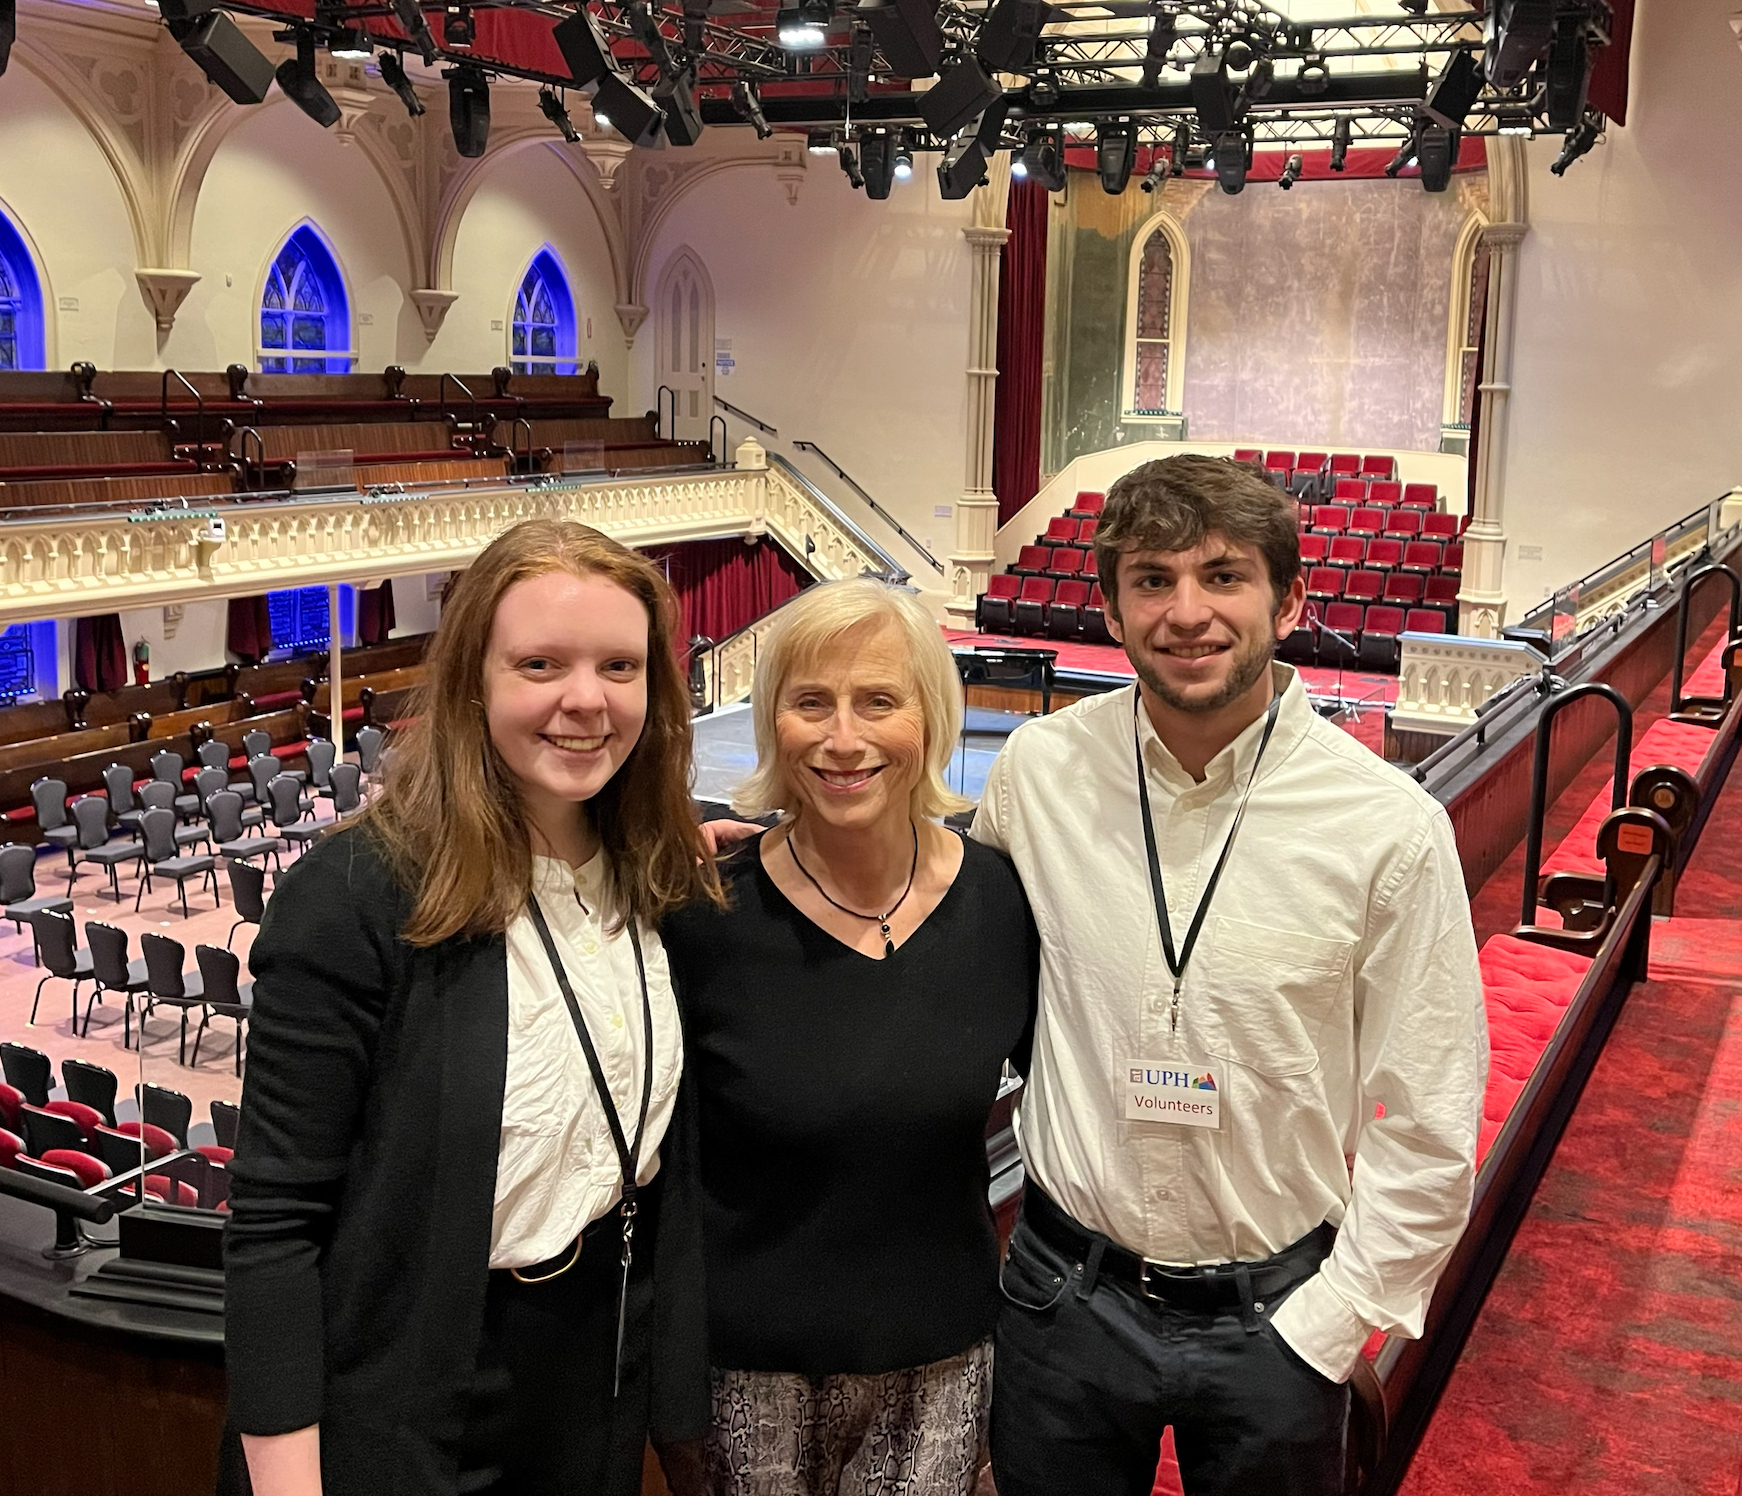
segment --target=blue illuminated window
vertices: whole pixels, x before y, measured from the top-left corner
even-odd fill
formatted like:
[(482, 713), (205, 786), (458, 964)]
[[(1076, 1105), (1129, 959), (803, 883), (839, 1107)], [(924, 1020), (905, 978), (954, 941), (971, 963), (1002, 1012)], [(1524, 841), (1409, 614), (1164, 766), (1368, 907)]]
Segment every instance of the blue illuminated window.
[(56, 654), (55, 623), (50, 620), (15, 624), (0, 632), (0, 703), (10, 703), (26, 697), (40, 696), (45, 700), (56, 693)]
[[(324, 584), (305, 587), (267, 592), (268, 608), (273, 650), (295, 653), (329, 647), (331, 634), (328, 588)], [(340, 641), (347, 645), (355, 638), (355, 589), (346, 583), (340, 587)]]
[(319, 373), (349, 373), (355, 359), (350, 346), (350, 311), (343, 277), (332, 253), (317, 230), (306, 223), (292, 233), (274, 261), (266, 279), (260, 315), (260, 365), (262, 372)]
[(518, 291), (512, 323), (510, 357), (514, 373), (574, 374), (576, 367), (576, 323), (573, 300), (564, 270), (554, 254), (546, 247), (535, 256)]
[(46, 367), (41, 291), (33, 260), (21, 234), (7, 216), (0, 211), (0, 370), (42, 369)]

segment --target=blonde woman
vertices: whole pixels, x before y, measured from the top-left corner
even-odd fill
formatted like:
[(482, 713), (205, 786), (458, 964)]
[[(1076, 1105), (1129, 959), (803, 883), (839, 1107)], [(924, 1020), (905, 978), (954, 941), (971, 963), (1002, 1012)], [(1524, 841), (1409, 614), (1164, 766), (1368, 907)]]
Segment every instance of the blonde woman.
[(984, 1126), (1007, 1057), (1025, 1065), (1037, 983), (1037, 934), (1009, 861), (946, 829), (936, 818), (964, 806), (942, 781), (963, 711), (958, 677), (938, 626), (911, 595), (867, 580), (817, 586), (795, 599), (759, 662), (752, 709), (759, 764), (735, 803), (746, 814), (782, 813), (778, 827), (743, 844), (721, 866), (729, 907), (694, 906), (668, 919), (664, 936), (681, 998), (698, 1113), (714, 1416), (702, 1458), (714, 1496), (830, 1496), (899, 1490), (911, 1496), (954, 1496), (971, 1491), (982, 1458), (991, 1383), (991, 1335), (997, 1318), (999, 1245), (988, 1202)]
[(501, 535), (456, 582), (443, 613), (416, 722), (396, 742), (392, 772), (365, 814), (301, 858), (274, 893), (252, 953), (256, 993), (226, 1254), (229, 1404), (258, 1496), (484, 1492), (515, 1496), (633, 1496), (650, 1422), (663, 1439), (699, 1434), (708, 1414), (696, 1210), (658, 1175), (683, 1063), (678, 1016), (655, 921), (680, 904), (719, 896), (687, 799), (690, 708), (670, 643), (676, 606), (652, 565), (585, 526), (539, 519)]

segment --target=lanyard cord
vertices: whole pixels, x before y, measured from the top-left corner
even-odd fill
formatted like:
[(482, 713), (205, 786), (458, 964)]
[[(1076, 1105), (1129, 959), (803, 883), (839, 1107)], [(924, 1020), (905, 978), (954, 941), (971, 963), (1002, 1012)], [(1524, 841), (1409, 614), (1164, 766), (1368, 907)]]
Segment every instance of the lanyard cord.
[(1137, 715), (1141, 707), (1141, 693), (1134, 688), (1134, 737), (1138, 789), (1150, 882), (1165, 963), (1174, 980), (1170, 1005), (1170, 1034), (1177, 1034), (1181, 990), (1185, 974), (1248, 805), (1259, 768), (1276, 725), (1282, 698), (1280, 694), (1273, 696), (1253, 764), (1230, 830), (1176, 956), (1158, 853)]
[(636, 962), (644, 1022), (644, 1072), (634, 1142), (628, 1142), (601, 1063), (550, 930), (536, 897), (529, 896), (528, 911), (547, 955), (573, 1023), (608, 1124), (621, 1169), (622, 1270), (614, 1377), (614, 1397), (619, 1387), (626, 1322), (626, 1301), (635, 1219), (637, 1213), (638, 1165), (653, 1083), (653, 1018), (644, 958), (633, 918), (625, 923)]

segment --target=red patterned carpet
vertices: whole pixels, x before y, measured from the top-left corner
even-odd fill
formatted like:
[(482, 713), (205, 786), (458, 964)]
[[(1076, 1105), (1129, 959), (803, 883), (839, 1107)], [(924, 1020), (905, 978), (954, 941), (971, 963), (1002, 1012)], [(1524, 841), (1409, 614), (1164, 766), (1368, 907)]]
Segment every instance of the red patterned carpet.
[(1651, 979), (1632, 993), (1508, 1256), (1403, 1488), (1407, 1496), (1461, 1496), (1474, 1491), (1503, 1491), (1509, 1496), (1734, 1495), (1742, 1463), (1742, 865), (1742, 780), (1733, 780), (1718, 804), (1678, 894), (1677, 915), (1654, 929)]

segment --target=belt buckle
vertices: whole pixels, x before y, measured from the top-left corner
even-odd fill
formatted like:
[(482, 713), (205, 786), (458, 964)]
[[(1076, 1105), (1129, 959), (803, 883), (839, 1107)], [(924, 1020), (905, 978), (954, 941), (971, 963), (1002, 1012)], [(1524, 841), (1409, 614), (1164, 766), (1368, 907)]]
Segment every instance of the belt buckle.
[(1169, 1295), (1152, 1287), (1152, 1274), (1165, 1279), (1168, 1275), (1168, 1270), (1161, 1264), (1142, 1258), (1140, 1267), (1138, 1284), (1140, 1293), (1150, 1300), (1160, 1302), (1169, 1302)]
[[(1159, 1302), (1178, 1302), (1178, 1288), (1211, 1284), (1215, 1277), (1214, 1269), (1184, 1269), (1173, 1267), (1147, 1259), (1142, 1259), (1139, 1275), (1139, 1291), (1146, 1298)], [(1164, 1288), (1160, 1289), (1152, 1286), (1152, 1278), (1167, 1281), (1176, 1291), (1171, 1294)]]

